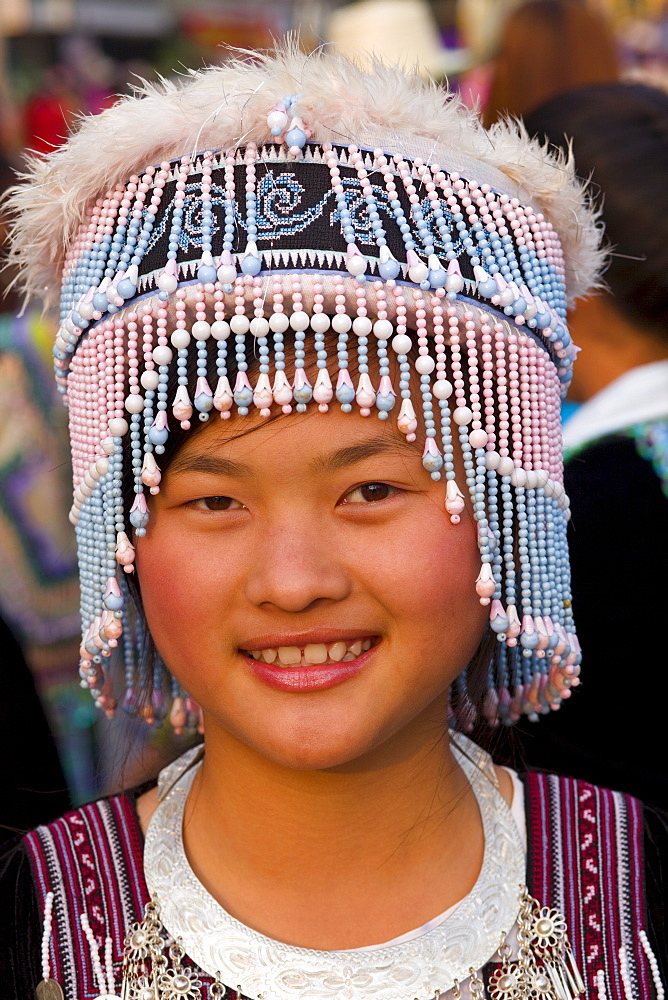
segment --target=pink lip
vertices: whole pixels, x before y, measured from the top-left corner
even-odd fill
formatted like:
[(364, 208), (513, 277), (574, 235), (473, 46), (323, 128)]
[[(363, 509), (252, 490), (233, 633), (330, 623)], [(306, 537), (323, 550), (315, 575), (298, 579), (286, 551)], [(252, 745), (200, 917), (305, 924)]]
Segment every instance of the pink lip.
[(335, 686), (360, 673), (378, 647), (376, 646), (363, 652), (354, 660), (333, 664), (313, 665), (306, 667), (293, 668), (278, 667), (273, 664), (257, 661), (241, 653), (244, 662), (258, 679), (269, 686), (279, 690), (298, 693), (324, 690)]

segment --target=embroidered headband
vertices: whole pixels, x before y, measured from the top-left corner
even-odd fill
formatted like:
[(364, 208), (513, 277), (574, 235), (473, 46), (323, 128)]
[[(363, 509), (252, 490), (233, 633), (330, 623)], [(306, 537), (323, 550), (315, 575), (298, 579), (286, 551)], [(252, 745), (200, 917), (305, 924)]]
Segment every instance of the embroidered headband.
[[(195, 76), (176, 93), (185, 124), (192, 91), (217, 89), (217, 99), (253, 121), (243, 143), (220, 127), (209, 150), (170, 156), (169, 143), (146, 143), (159, 161), (124, 179), (119, 166), (106, 172), (109, 185), (75, 195), (63, 185), (67, 155), (52, 154), (46, 180), (59, 185), (67, 249), (62, 265), (60, 326), (54, 348), (57, 383), (69, 406), (74, 480), (72, 519), (77, 531), (82, 588), (81, 678), (102, 708), (112, 713), (116, 703), (106, 663), (122, 635), (126, 673), (125, 708), (137, 711), (148, 684), (142, 653), (146, 628), (131, 599), (125, 575), (133, 571), (132, 533), (143, 535), (150, 515), (145, 493), (160, 490), (160, 458), (171, 434), (221, 415), (303, 411), (311, 404), (385, 418), (395, 409), (398, 429), (410, 440), (424, 434), (423, 465), (434, 479), (445, 478), (444, 503), (453, 524), (458, 522), (468, 494), (478, 529), (481, 569), (475, 586), (497, 638), (482, 712), (491, 724), (556, 709), (578, 681), (580, 652), (572, 619), (566, 534), (568, 502), (563, 490), (559, 407), (575, 353), (566, 326), (566, 304), (594, 278), (599, 261), (595, 225), (569, 169), (505, 124), (489, 134), (450, 96), (386, 68), (369, 75), (328, 53), (308, 58), (290, 51)], [(395, 86), (463, 146), (457, 150), (400, 133), (389, 111), (380, 129), (373, 118), (389, 73)], [(14, 196), (17, 252), (26, 262), (29, 291), (44, 265), (27, 260), (44, 238), (38, 227), (44, 212), (44, 165), (34, 165), (33, 202), (20, 189)], [(196, 720), (198, 708), (159, 664), (146, 718), (168, 717), (177, 731)], [(98, 117), (131, 128), (142, 103), (173, 112), (174, 95), (169, 88), (121, 103)], [(337, 104), (337, 91), (348, 85), (346, 113), (363, 99), (369, 119), (359, 128), (359, 143), (331, 142), (330, 131), (351, 131)], [(461, 726), (470, 727), (476, 716), (466, 671), (452, 688), (452, 710)], [(269, 92), (287, 78), (300, 80), (300, 97), (277, 97)], [(544, 206), (565, 221), (568, 257)], [(91, 122), (69, 142), (72, 156), (88, 128), (87, 146), (96, 140)], [(260, 72), (264, 87), (248, 97), (241, 85)], [(465, 482), (457, 482), (454, 435), (463, 457)], [(512, 179), (524, 171), (534, 182), (523, 192)], [(133, 482), (134, 502), (123, 502), (124, 476)], [(499, 168), (485, 160), (496, 140)], [(80, 224), (72, 234), (70, 216), (79, 212)], [(202, 106), (197, 121), (210, 123)]]

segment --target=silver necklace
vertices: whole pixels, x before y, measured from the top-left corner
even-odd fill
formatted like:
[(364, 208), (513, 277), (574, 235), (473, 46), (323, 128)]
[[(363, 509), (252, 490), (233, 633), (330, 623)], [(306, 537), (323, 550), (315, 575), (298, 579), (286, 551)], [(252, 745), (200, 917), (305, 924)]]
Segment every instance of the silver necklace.
[[(418, 933), (378, 947), (332, 952), (296, 948), (260, 935), (228, 915), (195, 878), (184, 853), (181, 832), (186, 798), (196, 771), (198, 749), (191, 751), (160, 774), (159, 791), (161, 801), (148, 828), (145, 855), (146, 878), (152, 895), (142, 919), (130, 928), (125, 939), (120, 997), (116, 996), (110, 937), (106, 942), (104, 964), (88, 922), (81, 918), (90, 948), (91, 963), (100, 988), (99, 1000), (204, 1000), (223, 1000), (229, 984), (237, 983), (237, 994), (264, 1000), (344, 1000), (412, 1000), (416, 997), (461, 1000), (463, 982), (471, 1000), (576, 1000), (585, 990), (568, 941), (563, 915), (540, 905), (524, 887), (524, 852), (514, 820), (497, 787), (495, 772), (489, 756), (459, 734), (452, 747), (474, 790), (483, 821), (485, 848), (482, 868), (473, 890), (439, 921)], [(35, 991), (39, 1000), (63, 1000), (62, 988), (50, 978), (49, 947), (53, 894), (47, 894), (42, 945), (42, 980)], [(486, 988), (477, 971), (493, 958), (498, 962)], [(214, 981), (205, 989), (201, 976), (207, 975)]]
[[(411, 939), (363, 949), (328, 952), (296, 947), (268, 938), (237, 921), (209, 894), (193, 873), (183, 848), (182, 827), (185, 802), (199, 765), (191, 766), (197, 750), (190, 751), (162, 774), (160, 786), (167, 791), (153, 815), (147, 832), (144, 861), (147, 885), (163, 928), (196, 965), (219, 983), (234, 984), (246, 996), (271, 1000), (371, 1000), (414, 1000), (415, 996), (430, 997), (454, 989), (491, 959), (526, 908), (520, 891), (525, 879), (525, 855), (519, 832), (509, 808), (498, 790), (494, 769), (489, 756), (459, 733), (451, 745), (473, 789), (482, 819), (486, 846), (480, 873), (472, 891), (440, 922)], [(517, 980), (506, 956), (509, 972), (495, 995), (503, 999), (503, 987)], [(519, 997), (514, 985), (507, 996)]]

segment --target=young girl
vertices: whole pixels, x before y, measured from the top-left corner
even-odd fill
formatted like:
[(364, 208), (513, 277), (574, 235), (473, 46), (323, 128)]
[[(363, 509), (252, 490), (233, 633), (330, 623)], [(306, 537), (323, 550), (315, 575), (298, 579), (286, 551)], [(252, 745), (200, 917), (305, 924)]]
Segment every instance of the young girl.
[[(5, 996), (168, 1000), (244, 996), (259, 1000), (423, 1000), (444, 994), (497, 1000), (661, 997), (660, 818), (635, 800), (573, 780), (500, 769), (465, 735), (479, 718), (492, 725), (557, 709), (578, 681), (580, 655), (570, 607), (558, 402), (575, 354), (565, 324), (566, 304), (596, 280), (599, 234), (570, 170), (506, 124), (487, 134), (454, 97), (390, 69), (365, 74), (328, 53), (307, 57), (288, 49), (151, 90), (90, 119), (14, 193), (15, 241), (29, 293), (49, 291), (61, 274), (61, 325), (54, 348), (56, 376), (69, 406), (82, 589), (81, 678), (107, 713), (116, 706), (204, 734), (204, 742), (162, 772), (156, 786), (88, 805), (26, 836), (5, 859)], [(107, 659), (121, 645), (126, 689), (111, 681)]]

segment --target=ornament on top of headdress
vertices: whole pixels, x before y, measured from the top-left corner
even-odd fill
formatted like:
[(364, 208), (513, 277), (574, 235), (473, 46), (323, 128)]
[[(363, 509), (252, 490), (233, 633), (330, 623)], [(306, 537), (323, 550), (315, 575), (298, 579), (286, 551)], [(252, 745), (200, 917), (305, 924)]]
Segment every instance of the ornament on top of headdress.
[(289, 155), (295, 158), (300, 156), (304, 147), (311, 136), (311, 131), (305, 123), (302, 115), (297, 112), (297, 106), (299, 99), (299, 95), (286, 97), (275, 105), (268, 114), (266, 121), (271, 135), (278, 139), (288, 147)]

